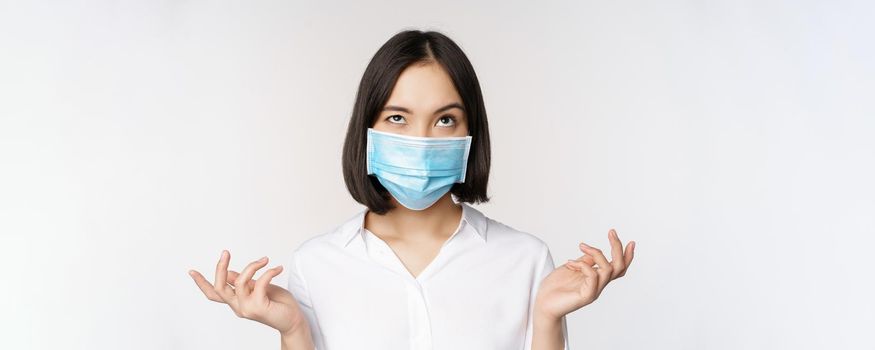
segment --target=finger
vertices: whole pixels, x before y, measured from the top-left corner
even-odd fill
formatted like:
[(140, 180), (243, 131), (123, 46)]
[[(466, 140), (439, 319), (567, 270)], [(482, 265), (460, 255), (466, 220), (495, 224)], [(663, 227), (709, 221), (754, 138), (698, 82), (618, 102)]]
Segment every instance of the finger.
[(595, 263), (595, 262), (592, 256), (588, 254), (585, 254), (579, 258), (573, 260), (577, 261), (581, 261), (588, 264), (589, 266), (593, 266)]
[(269, 269), (263, 273), (261, 277), (256, 281), (253, 291), (253, 295), (259, 296), (266, 295), (266, 289), (270, 283), (271, 279), (278, 275), (282, 272), (283, 266), (281, 265), (276, 266), (276, 267)]
[(212, 284), (205, 279), (203, 275), (198, 272), (194, 270), (190, 270), (189, 274), (193, 279), (199, 288), (209, 300), (224, 303), (224, 300), (218, 295), (214, 289)]
[(572, 260), (567, 263), (575, 270), (578, 271), (582, 271), (582, 270), (585, 265), (583, 262), (575, 260)]
[(568, 269), (572, 271), (580, 271), (580, 268), (574, 265), (578, 262), (574, 260), (570, 260), (564, 264), (563, 265)]
[(630, 241), (627, 245), (625, 250), (626, 250), (624, 257), (626, 259), (625, 264), (626, 265), (622, 272), (617, 276), (620, 277), (624, 276), (634, 257), (634, 253), (635, 243), (634, 241)]
[(609, 232), (609, 240), (611, 244), (611, 263), (613, 268), (613, 272), (612, 279), (618, 277), (619, 273), (625, 269), (625, 263), (623, 251), (623, 245), (616, 232), (613, 228)]
[(599, 293), (604, 287), (612, 278), (612, 267), (603, 254), (600, 249), (581, 243), (581, 245), (584, 245), (587, 252), (591, 254), (594, 258), (598, 267), (597, 271), (599, 275)]
[[(586, 255), (582, 257), (577, 259), (568, 259), (568, 265), (570, 265), (569, 269), (575, 270), (576, 271), (580, 271), (580, 264), (585, 264), (586, 266), (593, 267), (595, 264), (593, 259), (591, 255)], [(593, 268), (596, 269), (598, 268)]]
[(214, 289), (226, 302), (234, 298), (234, 293), (226, 283), (227, 269), (230, 259), (230, 252), (226, 250), (223, 250), (216, 267), (214, 285)]
[(578, 267), (578, 264), (583, 262), (575, 259), (568, 259), (568, 261), (564, 264), (563, 265), (569, 269), (575, 271), (580, 271), (580, 267)]
[[(235, 281), (239, 275), (239, 273), (235, 271), (229, 269), (228, 274), (228, 280), (231, 281)], [(251, 280), (247, 283), (247, 287), (252, 288), (254, 287), (254, 282), (255, 281)]]
[(567, 261), (574, 262), (581, 262), (591, 267), (596, 264), (595, 263), (593, 257), (587, 254), (586, 254), (576, 259), (570, 259)]
[(582, 264), (579, 264), (581, 271), (584, 276), (585, 283), (582, 284), (580, 293), (588, 299), (587, 302), (588, 303), (595, 299), (599, 296), (601, 288), (599, 286), (600, 274), (593, 267)]
[(248, 282), (251, 280), (257, 270), (266, 265), (268, 261), (267, 257), (263, 257), (260, 259), (252, 262), (247, 265), (244, 269), (237, 277), (234, 282), (235, 289), (235, 293), (239, 296), (243, 297), (247, 297), (251, 292)]

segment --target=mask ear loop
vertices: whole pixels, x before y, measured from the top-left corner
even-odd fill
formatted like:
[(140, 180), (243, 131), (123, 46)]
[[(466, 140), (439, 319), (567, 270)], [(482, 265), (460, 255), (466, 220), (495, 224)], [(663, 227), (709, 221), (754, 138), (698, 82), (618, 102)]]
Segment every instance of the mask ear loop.
[(368, 175), (372, 174), (371, 169), (371, 164), (370, 160), (372, 151), (373, 153), (372, 133), (372, 129), (368, 127), (367, 131), (366, 140), (366, 175)]
[(472, 141), (472, 136), (466, 136), (466, 142), (464, 154), (463, 159), (463, 163), (461, 179), (458, 183), (464, 183), (466, 178), (469, 155), (470, 150)]

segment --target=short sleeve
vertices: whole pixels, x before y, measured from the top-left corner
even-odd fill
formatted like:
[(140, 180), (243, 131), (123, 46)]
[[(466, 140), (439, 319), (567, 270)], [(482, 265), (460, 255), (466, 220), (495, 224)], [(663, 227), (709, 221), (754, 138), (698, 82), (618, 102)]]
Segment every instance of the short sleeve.
[[(551, 253), (545, 243), (541, 256), (539, 265), (536, 270), (533, 286), (531, 290), (527, 325), (524, 350), (531, 350), (533, 339), (533, 318), (535, 301), (540, 285), (541, 281), (555, 269), (555, 265)], [(564, 350), (569, 350), (569, 343), (566, 319), (564, 315), (561, 320), (561, 325), (564, 342)]]
[(311, 330), (311, 334), (316, 350), (324, 349), (324, 344), (320, 327), (313, 306), (310, 294), (306, 282), (302, 273), (297, 250), (291, 254), (287, 262), (287, 289), (295, 298), (307, 321)]

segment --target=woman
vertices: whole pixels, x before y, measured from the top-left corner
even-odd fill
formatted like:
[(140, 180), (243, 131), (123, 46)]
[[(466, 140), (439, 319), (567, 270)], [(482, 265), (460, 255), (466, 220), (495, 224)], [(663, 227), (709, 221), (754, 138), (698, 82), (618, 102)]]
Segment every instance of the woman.
[(336, 228), (303, 242), (288, 260), (289, 278), (287, 290), (269, 283), (284, 269), (282, 265), (266, 270), (256, 281), (254, 273), (268, 264), (267, 257), (250, 263), (240, 272), (228, 271), (230, 254), (223, 250), (212, 285), (198, 271), (189, 272), (208, 299), (228, 304), (237, 316), (263, 323), (280, 331), (283, 349), (568, 349), (567, 329), (564, 316), (595, 300), (609, 281), (624, 275), (634, 255), (634, 241), (624, 248), (613, 229), (609, 232), (612, 260), (608, 261), (600, 250), (581, 243), (582, 256), (555, 268), (550, 252), (543, 240), (487, 217), (467, 204), (489, 201), (486, 192), (490, 163), (490, 149), (487, 119), (479, 83), (469, 60), (454, 42), (439, 32), (404, 31), (390, 38), (373, 57), (361, 80), (343, 151), (343, 169), (346, 185), (353, 198), (367, 207)]

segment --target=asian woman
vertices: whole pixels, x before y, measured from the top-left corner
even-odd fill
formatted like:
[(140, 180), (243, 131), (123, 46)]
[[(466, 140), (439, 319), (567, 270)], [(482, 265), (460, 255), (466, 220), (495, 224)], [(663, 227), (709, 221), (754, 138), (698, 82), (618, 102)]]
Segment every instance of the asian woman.
[[(286, 264), (267, 269), (255, 280), (255, 273), (269, 264), (267, 257), (251, 262), (240, 272), (229, 270), (230, 252), (222, 251), (212, 284), (194, 269), (189, 273), (209, 300), (227, 304), (237, 316), (264, 323), (280, 332), (282, 349), (445, 349), (449, 350), (472, 349), (569, 349), (565, 316), (596, 300), (609, 282), (625, 275), (633, 259), (635, 244), (631, 241), (624, 247), (613, 228), (609, 232), (611, 261), (598, 248), (580, 243), (581, 256), (556, 267), (545, 241), (488, 217), (469, 204), (486, 202), (491, 150), (487, 118), (479, 83), (471, 63), (458, 45), (441, 32), (410, 30), (393, 35), (375, 54), (362, 76), (346, 135), (342, 159), (344, 180), (352, 198), (366, 207), (335, 228), (306, 240), (290, 254)], [(289, 273), (286, 289), (270, 282), (285, 269)]]

